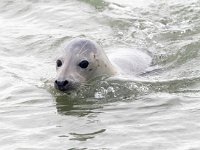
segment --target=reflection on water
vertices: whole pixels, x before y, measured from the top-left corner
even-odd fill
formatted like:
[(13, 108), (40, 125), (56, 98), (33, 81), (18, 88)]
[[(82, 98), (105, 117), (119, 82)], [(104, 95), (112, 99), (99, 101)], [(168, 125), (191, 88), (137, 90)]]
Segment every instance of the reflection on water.
[(56, 97), (56, 104), (57, 112), (62, 115), (70, 115), (74, 116), (81, 117), (85, 116), (89, 114), (95, 113), (95, 114), (99, 112), (95, 110), (98, 108), (102, 108), (100, 107), (102, 106), (95, 103), (96, 102), (94, 99), (94, 101), (83, 98), (82, 99), (78, 97), (74, 98), (70, 97), (70, 95), (61, 95)]
[(73, 133), (69, 133), (75, 137), (73, 138), (69, 139), (71, 140), (85, 141), (89, 139), (95, 138), (95, 135), (102, 133), (106, 131), (106, 129), (101, 129), (101, 130), (91, 133), (81, 134)]

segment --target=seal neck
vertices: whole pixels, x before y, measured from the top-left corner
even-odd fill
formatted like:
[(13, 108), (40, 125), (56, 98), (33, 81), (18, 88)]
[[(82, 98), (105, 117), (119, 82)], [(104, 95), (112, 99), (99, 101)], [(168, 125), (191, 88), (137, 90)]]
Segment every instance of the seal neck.
[(98, 66), (102, 68), (101, 70), (101, 74), (99, 71), (99, 74), (104, 75), (113, 76), (118, 74), (117, 68), (114, 66), (108, 58), (107, 55), (104, 60), (103, 59), (101, 63), (99, 63), (103, 66)]

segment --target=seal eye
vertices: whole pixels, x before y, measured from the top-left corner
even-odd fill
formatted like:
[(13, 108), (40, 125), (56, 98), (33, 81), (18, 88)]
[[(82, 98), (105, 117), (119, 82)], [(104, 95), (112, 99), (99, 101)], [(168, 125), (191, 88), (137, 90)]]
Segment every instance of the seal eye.
[(81, 68), (87, 68), (89, 64), (90, 63), (86, 60), (84, 60), (80, 62), (79, 65)]
[(57, 67), (61, 67), (62, 65), (62, 61), (60, 60), (58, 60), (56, 61)]

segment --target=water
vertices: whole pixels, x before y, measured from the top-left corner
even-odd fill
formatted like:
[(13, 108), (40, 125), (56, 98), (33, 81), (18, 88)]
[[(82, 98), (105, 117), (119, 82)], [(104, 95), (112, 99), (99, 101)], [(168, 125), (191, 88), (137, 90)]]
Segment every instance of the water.
[[(168, 149), (187, 150), (195, 150), (200, 149), (199, 141), (200, 137), (200, 68), (200, 48), (200, 1), (196, 0), (187, 1), (183, 0), (178, 1), (168, 0), (131, 1), (109, 0), (59, 0), (55, 1), (39, 0), (1, 0), (0, 5), (0, 86), (0, 149), (5, 150), (9, 149), (18, 150), (30, 149), (34, 150), (94, 149), (127, 149), (144, 150), (155, 149), (164, 150)], [(70, 94), (59, 92), (53, 88), (53, 82), (55, 75), (55, 61), (60, 52), (63, 43), (77, 36), (90, 38), (100, 43), (107, 52), (119, 47), (145, 49), (153, 55), (153, 70), (134, 81), (104, 81), (106, 80), (96, 81), (90, 86)]]

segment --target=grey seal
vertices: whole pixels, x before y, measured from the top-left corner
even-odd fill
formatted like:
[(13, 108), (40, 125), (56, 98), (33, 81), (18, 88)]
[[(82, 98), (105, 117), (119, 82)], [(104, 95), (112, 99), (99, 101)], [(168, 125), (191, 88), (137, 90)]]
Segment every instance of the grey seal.
[(146, 68), (150, 65), (151, 61), (151, 57), (147, 54), (143, 52), (139, 51), (135, 51), (128, 49), (123, 49), (107, 55), (105, 53), (101, 46), (95, 42), (91, 40), (83, 38), (75, 38), (68, 43), (64, 48), (63, 56), (57, 59), (56, 64), (57, 75), (54, 83), (55, 87), (61, 91), (67, 91), (75, 89), (89, 80), (96, 78), (94, 77), (102, 76), (107, 75), (105, 76), (128, 75), (136, 75), (140, 74), (145, 71)]

